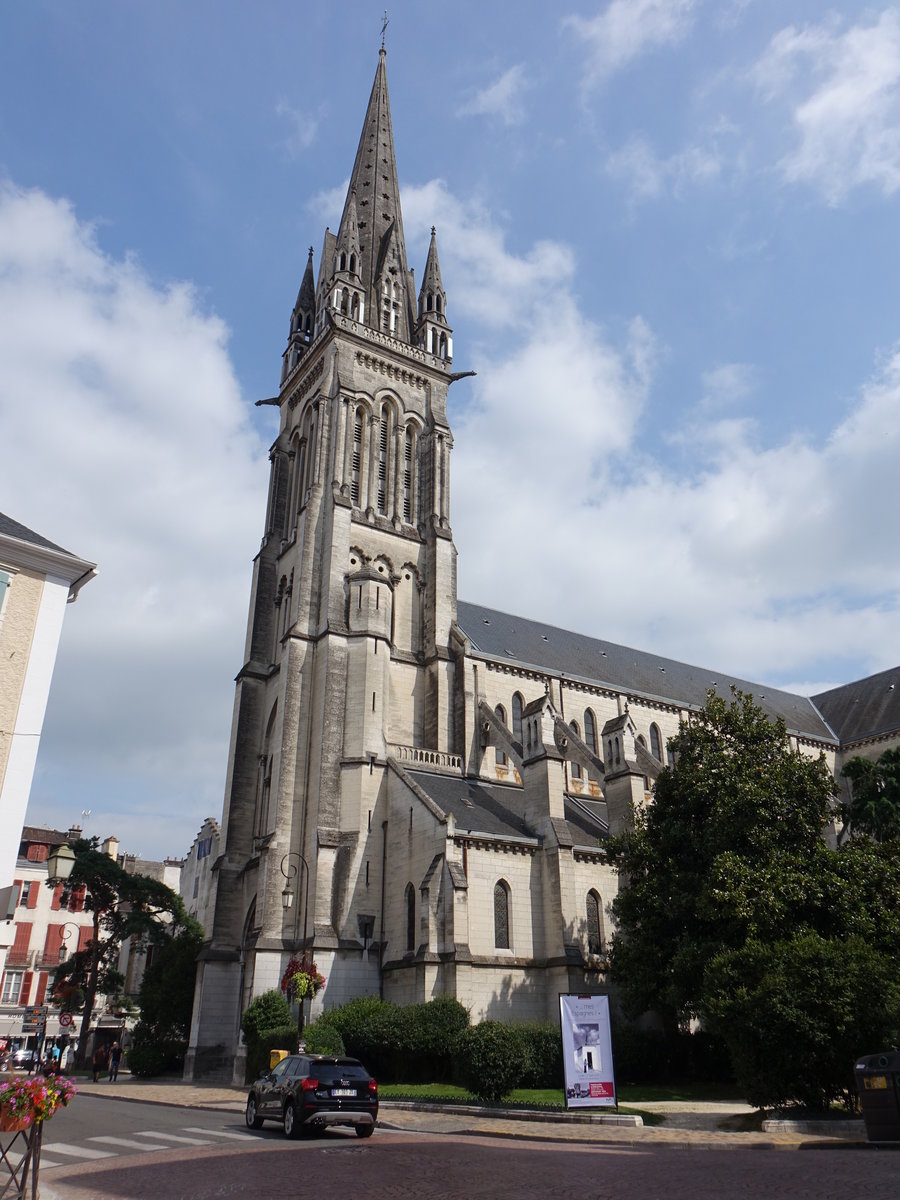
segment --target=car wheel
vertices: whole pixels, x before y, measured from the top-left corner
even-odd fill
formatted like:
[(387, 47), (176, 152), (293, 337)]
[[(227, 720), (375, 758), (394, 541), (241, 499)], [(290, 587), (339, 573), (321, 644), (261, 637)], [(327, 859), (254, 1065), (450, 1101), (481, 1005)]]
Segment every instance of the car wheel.
[(251, 1094), (248, 1098), (245, 1115), (245, 1121), (248, 1128), (258, 1130), (263, 1127), (263, 1119), (257, 1114), (257, 1104), (256, 1097)]
[(288, 1101), (284, 1110), (284, 1129), (285, 1135), (289, 1138), (296, 1138), (299, 1133), (300, 1127), (297, 1121), (295, 1107), (293, 1101)]
[(356, 1125), (355, 1130), (357, 1137), (364, 1138), (371, 1137), (374, 1132), (375, 1127), (374, 1123), (370, 1125)]

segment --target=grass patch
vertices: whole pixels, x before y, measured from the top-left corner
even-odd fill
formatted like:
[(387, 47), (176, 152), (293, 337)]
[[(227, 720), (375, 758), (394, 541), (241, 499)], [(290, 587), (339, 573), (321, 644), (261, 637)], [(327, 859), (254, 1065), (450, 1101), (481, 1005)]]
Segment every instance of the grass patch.
[[(379, 1098), (386, 1101), (395, 1100), (418, 1101), (424, 1103), (482, 1105), (481, 1101), (463, 1087), (447, 1084), (425, 1084), (417, 1085), (389, 1084), (379, 1086)], [(518, 1108), (562, 1112), (566, 1111), (562, 1089), (515, 1089), (499, 1108)], [(620, 1105), (619, 1112), (641, 1116), (645, 1125), (657, 1125), (663, 1123), (664, 1118), (658, 1114), (643, 1111), (634, 1107), (624, 1107)]]
[(744, 1098), (732, 1085), (720, 1084), (689, 1083), (681, 1085), (659, 1086), (639, 1084), (635, 1085), (622, 1085), (617, 1089), (620, 1102), (634, 1103), (660, 1101), (700, 1102), (731, 1101), (744, 1102)]

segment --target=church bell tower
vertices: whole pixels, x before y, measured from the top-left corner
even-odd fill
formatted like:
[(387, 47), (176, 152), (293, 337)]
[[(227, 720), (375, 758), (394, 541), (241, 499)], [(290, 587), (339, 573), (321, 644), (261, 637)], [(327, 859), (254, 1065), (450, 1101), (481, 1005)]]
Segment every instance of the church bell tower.
[(244, 660), (237, 677), (220, 856), (214, 865), (215, 919), (199, 962), (186, 1078), (244, 1078), (239, 1015), (253, 997), (278, 985), (291, 956), (309, 954), (326, 980), (324, 997), (331, 1007), (360, 994), (378, 994), (387, 838), (387, 760), (392, 754), (416, 752), (460, 753), (456, 724), (456, 653), (451, 635), (456, 616), (456, 555), (449, 518), (451, 432), (446, 418), (453, 346), (433, 229), (419, 295), (407, 260), (384, 55), (382, 46), (339, 227), (325, 232), (317, 270), (311, 248), (290, 319), (280, 376), (278, 433), (270, 452), (270, 481), (261, 548), (256, 555)]

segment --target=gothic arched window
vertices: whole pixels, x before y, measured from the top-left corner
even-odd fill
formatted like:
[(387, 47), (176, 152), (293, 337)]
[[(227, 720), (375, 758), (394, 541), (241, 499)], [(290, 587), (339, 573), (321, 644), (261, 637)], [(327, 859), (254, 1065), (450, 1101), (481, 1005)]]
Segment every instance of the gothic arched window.
[(405, 895), (406, 903), (406, 953), (413, 953), (415, 950), (415, 938), (416, 934), (415, 923), (415, 890), (411, 882), (407, 886)]
[(495, 949), (510, 949), (509, 900), (509, 886), (502, 880), (497, 882), (494, 889), (494, 923)]
[(592, 890), (588, 893), (586, 906), (588, 953), (593, 954), (601, 954), (603, 949), (602, 926), (600, 900), (597, 892)]
[(586, 709), (584, 715), (584, 741), (591, 752), (596, 755), (597, 751), (596, 722), (595, 717), (591, 709)]
[(650, 752), (658, 761), (662, 761), (662, 755), (660, 731), (657, 725), (654, 722), (650, 727)]
[[(504, 751), (500, 747), (495, 747), (495, 761), (497, 766), (505, 766), (507, 763), (507, 757)], [(495, 715), (502, 724), (506, 725), (506, 716), (504, 708), (499, 704), (495, 709)]]
[[(573, 760), (571, 763), (571, 768), (572, 778), (578, 780), (582, 779), (582, 769), (579, 763)], [(580, 738), (580, 730), (577, 722), (573, 720), (569, 725), (570, 728), (576, 736)]]
[(512, 701), (512, 730), (513, 738), (522, 745), (522, 726), (524, 702), (520, 693), (516, 692), (513, 696)]

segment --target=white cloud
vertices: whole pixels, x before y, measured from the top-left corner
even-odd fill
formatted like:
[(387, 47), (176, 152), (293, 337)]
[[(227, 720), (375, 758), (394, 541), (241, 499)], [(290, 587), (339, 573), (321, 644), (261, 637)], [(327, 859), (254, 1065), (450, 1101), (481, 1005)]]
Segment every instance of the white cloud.
[[(900, 538), (900, 509), (895, 502), (893, 462), (900, 456), (900, 349), (848, 405), (848, 417), (820, 444), (787, 430), (768, 445), (752, 414), (759, 378), (752, 364), (716, 363), (699, 380), (696, 402), (654, 417), (650, 402), (661, 367), (655, 337), (638, 316), (625, 337), (614, 339), (584, 312), (578, 300), (571, 248), (558, 242), (512, 253), (503, 230), (478, 204), (464, 204), (439, 181), (403, 193), (409, 245), (427, 245), (427, 223), (436, 215), (450, 318), (461, 307), (487, 320), (484, 345), (456, 349), (459, 367), (477, 366), (479, 376), (450, 390), (454, 435), (452, 520), (459, 557), (460, 596), (777, 685), (805, 678), (814, 689), (818, 663), (827, 661), (827, 686), (838, 654), (876, 670), (900, 659), (900, 568), (884, 548)], [(659, 456), (646, 434), (651, 418), (680, 454)]]
[(663, 46), (676, 44), (685, 37), (693, 22), (696, 0), (612, 0), (605, 9), (592, 18), (569, 16), (563, 22), (564, 28), (570, 29), (584, 45), (589, 56), (585, 66), (585, 84), (589, 87), (598, 84), (615, 71), (624, 67), (645, 53)]
[[(155, 815), (143, 849), (175, 854), (187, 847), (204, 815), (221, 812), (232, 696), (230, 684), (240, 660), (253, 554), (260, 534), (260, 498), (266, 490), (265, 450), (250, 425), (228, 358), (226, 327), (204, 311), (190, 285), (155, 286), (136, 261), (105, 256), (91, 227), (79, 221), (67, 203), (7, 185), (0, 188), (0, 417), (5, 454), (0, 481), (0, 510), (99, 566), (99, 575), (67, 611), (29, 813), (33, 821), (66, 823), (91, 807), (97, 833), (123, 835), (129, 823)], [(113, 796), (120, 812), (104, 809), (102, 796)]]
[(285, 150), (290, 158), (296, 158), (316, 141), (319, 125), (319, 115), (313, 115), (307, 110), (301, 111), (292, 106), (287, 100), (281, 99), (276, 106), (276, 115), (285, 119), (288, 124), (289, 132), (283, 142)]
[(720, 176), (722, 164), (717, 150), (694, 146), (664, 158), (659, 157), (643, 136), (634, 136), (620, 149), (607, 157), (606, 170), (610, 176), (627, 184), (633, 201), (654, 200), (668, 194), (680, 198), (691, 187), (710, 182)]
[(491, 116), (499, 118), (505, 125), (509, 126), (521, 123), (525, 117), (523, 97), (528, 85), (524, 66), (520, 64), (508, 69), (493, 83), (477, 92), (474, 97), (458, 109), (458, 116)]
[(869, 184), (892, 196), (900, 187), (900, 14), (894, 9), (886, 9), (868, 25), (858, 24), (842, 32), (834, 18), (817, 26), (784, 28), (774, 37), (752, 72), (752, 79), (768, 101), (789, 107), (796, 143), (778, 164), (786, 182), (808, 184), (820, 190), (830, 204), (839, 204), (853, 188)]

